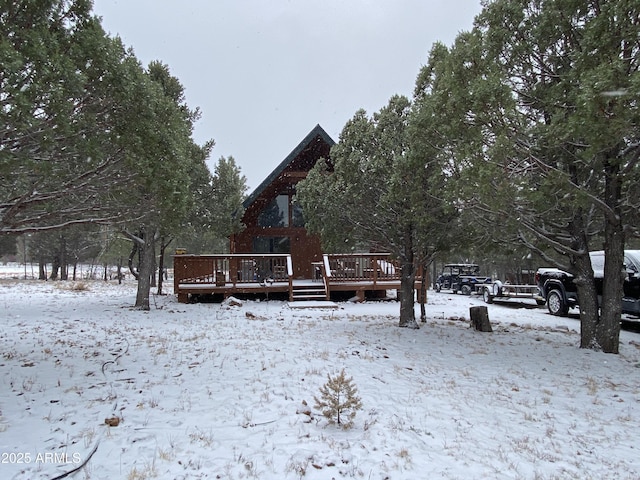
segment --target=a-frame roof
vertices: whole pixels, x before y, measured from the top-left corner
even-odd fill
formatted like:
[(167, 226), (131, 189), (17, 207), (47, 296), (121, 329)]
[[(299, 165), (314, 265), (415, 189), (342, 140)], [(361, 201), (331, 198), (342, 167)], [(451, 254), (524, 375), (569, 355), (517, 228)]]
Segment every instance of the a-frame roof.
[(336, 143), (318, 123), (307, 135), (292, 151), (271, 173), (251, 194), (243, 203), (245, 209), (249, 207), (264, 191), (272, 182), (280, 176), (283, 172), (298, 156), (308, 146), (318, 137), (325, 142), (331, 147)]

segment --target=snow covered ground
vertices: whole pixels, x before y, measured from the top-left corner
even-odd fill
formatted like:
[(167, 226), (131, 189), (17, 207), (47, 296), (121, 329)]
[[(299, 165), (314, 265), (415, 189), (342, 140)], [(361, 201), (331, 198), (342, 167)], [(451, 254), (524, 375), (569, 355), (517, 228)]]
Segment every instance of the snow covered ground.
[[(468, 327), (469, 306), (483, 304), (478, 298), (429, 291), (428, 320), (418, 331), (397, 328), (398, 303), (340, 304), (339, 309), (291, 309), (286, 302), (246, 302), (237, 308), (216, 304), (179, 304), (173, 295), (153, 298), (151, 312), (131, 310), (135, 295), (134, 282), (42, 282), (3, 278), (0, 287), (0, 479), (52, 479), (79, 466), (97, 446), (92, 459), (72, 478), (107, 479), (346, 479), (640, 479), (640, 334), (622, 332), (620, 355), (608, 355), (579, 349), (578, 319), (553, 317), (531, 303), (488, 306), (494, 333), (479, 333)], [(364, 405), (349, 431), (330, 424), (314, 409), (314, 398), (327, 377), (343, 369), (352, 377)]]

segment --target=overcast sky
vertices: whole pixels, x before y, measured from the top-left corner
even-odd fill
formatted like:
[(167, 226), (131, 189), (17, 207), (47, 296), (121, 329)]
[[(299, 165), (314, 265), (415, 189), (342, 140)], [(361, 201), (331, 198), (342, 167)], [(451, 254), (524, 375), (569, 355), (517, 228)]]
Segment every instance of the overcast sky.
[(184, 86), (188, 106), (200, 108), (202, 116), (196, 125), (194, 138), (200, 144), (211, 138), (216, 144), (211, 155), (210, 166), (222, 156), (233, 156), (247, 178), (250, 192), (287, 156), (316, 124), (320, 124), (336, 142), (347, 121), (362, 107), (370, 114), (383, 107), (394, 93), (411, 97), (416, 76), (436, 40), (450, 46), (459, 32), (471, 30), (473, 19), (482, 9), (479, 0), (94, 0), (94, 12), (101, 17), (104, 29), (113, 36), (119, 35), (126, 46), (131, 47), (144, 66), (155, 59), (164, 62)]

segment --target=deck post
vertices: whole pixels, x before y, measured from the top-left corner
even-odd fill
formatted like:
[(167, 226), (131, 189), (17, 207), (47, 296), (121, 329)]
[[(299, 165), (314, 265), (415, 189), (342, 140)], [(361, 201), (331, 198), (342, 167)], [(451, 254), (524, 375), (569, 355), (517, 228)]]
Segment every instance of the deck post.
[(328, 255), (323, 254), (323, 260), (321, 269), (323, 282), (324, 282), (326, 294), (326, 300), (329, 301), (331, 297), (330, 286), (330, 281), (332, 274)]
[(379, 265), (378, 261), (378, 257), (374, 255), (371, 260), (372, 264), (371, 267), (373, 275), (373, 279), (374, 291), (376, 288), (378, 277), (378, 267)]
[(189, 295), (186, 293), (178, 292), (177, 296), (179, 304), (180, 303), (188, 303), (189, 301)]
[(229, 265), (229, 269), (230, 281), (233, 285), (235, 287), (238, 280), (238, 261), (237, 257), (231, 257)]

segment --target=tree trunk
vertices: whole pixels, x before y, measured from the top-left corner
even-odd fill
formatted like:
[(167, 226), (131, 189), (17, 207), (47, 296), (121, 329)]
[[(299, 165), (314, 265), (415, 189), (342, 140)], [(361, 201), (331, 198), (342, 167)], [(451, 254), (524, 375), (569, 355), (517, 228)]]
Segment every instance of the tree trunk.
[(157, 285), (156, 277), (157, 269), (157, 263), (155, 255), (154, 254), (152, 269), (152, 275), (150, 281), (150, 286), (152, 287), (156, 287)]
[(599, 349), (596, 335), (596, 326), (599, 320), (599, 309), (596, 288), (593, 279), (593, 272), (589, 252), (588, 238), (587, 234), (590, 216), (581, 207), (575, 211), (573, 219), (569, 224), (567, 229), (571, 237), (570, 247), (575, 253), (569, 259), (571, 270), (579, 299), (580, 307), (581, 337), (580, 348)]
[[(139, 250), (141, 246), (139, 244), (135, 239), (133, 242), (132, 250), (129, 256), (128, 261), (128, 266), (130, 272), (136, 280), (139, 278), (139, 271), (135, 269), (134, 260), (137, 254), (138, 256), (138, 263), (141, 264), (141, 256)], [(143, 232), (139, 232), (140, 238), (144, 238)], [(141, 267), (138, 265), (138, 269)]]
[(421, 322), (426, 323), (426, 304), (427, 300), (428, 278), (428, 266), (430, 266), (426, 263), (422, 265), (421, 270), (422, 277), (420, 287), (420, 309), (421, 313), (420, 318), (421, 318)]
[(611, 243), (606, 248), (603, 285), (602, 300), (600, 307), (600, 319), (596, 326), (596, 336), (599, 347), (606, 353), (619, 353), (619, 346), (620, 324), (622, 312), (623, 283), (624, 279), (623, 265), (624, 261), (624, 241)]
[(408, 259), (402, 259), (401, 274), (401, 288), (400, 311), (400, 317), (399, 326), (401, 327), (417, 329), (420, 328), (415, 318), (414, 288), (415, 280), (415, 266), (413, 262), (413, 258), (409, 257)]
[(46, 263), (43, 257), (39, 257), (39, 280), (47, 280)]
[(58, 255), (55, 255), (52, 262), (52, 267), (49, 279), (52, 280), (57, 280), (58, 278), (58, 274), (60, 266), (60, 261)]
[(621, 220), (622, 214), (620, 207), (620, 200), (622, 196), (620, 175), (618, 162), (605, 162), (606, 179), (605, 184), (605, 202), (610, 209), (605, 215), (605, 261), (600, 320), (596, 328), (597, 341), (603, 352), (618, 354), (619, 350), (620, 324), (622, 312), (622, 299), (624, 292), (624, 277), (627, 272), (623, 273), (625, 234), (624, 227)]
[(599, 310), (597, 294), (595, 283), (593, 280), (593, 272), (590, 259), (587, 249), (585, 245), (584, 254), (576, 256), (574, 260), (574, 265), (575, 271), (574, 278), (580, 303), (581, 339), (580, 348), (600, 349), (597, 339), (596, 332), (596, 327), (599, 321)]
[(118, 285), (122, 284), (123, 275), (122, 272), (122, 257), (119, 257), (117, 267)]
[(490, 323), (488, 314), (488, 310), (486, 306), (475, 306), (470, 308), (470, 317), (471, 323), (475, 330), (483, 332), (492, 332), (492, 328)]
[(170, 239), (165, 242), (164, 236), (161, 240), (159, 256), (158, 267), (158, 282), (157, 295), (163, 295), (162, 287), (163, 289), (164, 272), (165, 268), (164, 267), (164, 255), (167, 247), (171, 243), (172, 239)]
[(150, 299), (151, 279), (154, 272), (155, 258), (155, 242), (156, 232), (154, 228), (146, 228), (144, 232), (144, 237), (139, 245), (140, 255), (140, 264), (138, 270), (138, 286), (135, 307), (142, 310), (150, 310)]
[(64, 235), (60, 235), (59, 252), (58, 256), (59, 260), (60, 274), (60, 280), (64, 280), (64, 281), (68, 280), (68, 264), (66, 243), (66, 239)]

